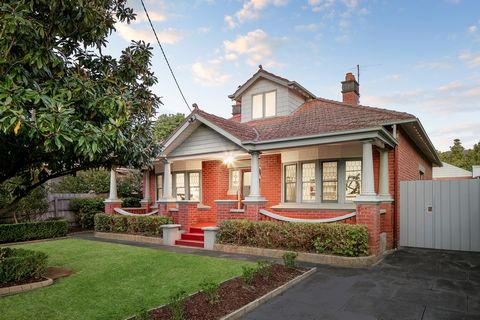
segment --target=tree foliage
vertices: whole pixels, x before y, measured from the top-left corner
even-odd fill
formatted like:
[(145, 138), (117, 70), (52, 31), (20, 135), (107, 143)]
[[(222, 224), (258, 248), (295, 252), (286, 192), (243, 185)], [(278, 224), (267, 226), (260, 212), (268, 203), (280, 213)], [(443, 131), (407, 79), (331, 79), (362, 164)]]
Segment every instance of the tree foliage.
[(181, 113), (175, 114), (163, 114), (158, 117), (153, 127), (155, 139), (158, 141), (161, 141), (168, 137), (179, 124), (185, 119), (185, 115)]
[(119, 165), (129, 167), (142, 167), (149, 164), (157, 151), (157, 145), (153, 139), (151, 117), (162, 102), (150, 89), (158, 80), (151, 71), (152, 46), (143, 42), (132, 42), (117, 59), (101, 53), (107, 42), (107, 36), (112, 33), (116, 22), (129, 22), (136, 17), (131, 8), (126, 7), (126, 0), (71, 1), (51, 0), (7, 0), (0, 3), (0, 155), (0, 184), (15, 181), (17, 186), (11, 190), (12, 204), (32, 190), (49, 179), (86, 169)]
[(464, 169), (472, 172), (472, 165), (480, 165), (480, 142), (474, 145), (472, 149), (465, 149), (461, 143), (460, 139), (454, 139), (453, 144), (448, 151), (443, 152), (439, 151), (438, 153), (440, 158), (442, 162), (445, 162)]

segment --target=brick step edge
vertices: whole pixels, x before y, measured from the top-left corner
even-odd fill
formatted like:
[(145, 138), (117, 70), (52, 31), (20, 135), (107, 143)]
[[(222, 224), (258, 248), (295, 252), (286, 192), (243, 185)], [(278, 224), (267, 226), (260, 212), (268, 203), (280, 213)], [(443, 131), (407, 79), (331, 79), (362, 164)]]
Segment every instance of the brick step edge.
[(175, 245), (185, 246), (189, 247), (204, 248), (204, 243), (203, 241), (189, 240), (176, 240), (175, 243)]
[(115, 240), (128, 241), (142, 243), (163, 244), (163, 239), (159, 237), (154, 237), (138, 235), (120, 233), (100, 232), (95, 231), (94, 233), (94, 237), (105, 239)]
[(0, 296), (5, 296), (28, 291), (48, 286), (52, 284), (53, 284), (53, 280), (49, 278), (45, 280), (19, 285), (8, 287), (0, 288)]
[[(384, 256), (393, 251), (386, 251), (384, 254), (377, 256), (372, 255), (359, 257), (349, 257), (330, 255), (302, 252), (298, 252), (297, 260), (300, 261), (318, 264), (330, 265), (346, 267), (369, 267), (380, 261)], [(243, 254), (273, 258), (281, 259), (284, 253), (289, 250), (272, 249), (252, 247), (220, 244), (216, 243), (214, 245), (214, 250), (228, 253)]]
[(187, 233), (183, 233), (181, 236), (181, 240), (187, 240), (204, 241), (204, 236), (203, 234)]

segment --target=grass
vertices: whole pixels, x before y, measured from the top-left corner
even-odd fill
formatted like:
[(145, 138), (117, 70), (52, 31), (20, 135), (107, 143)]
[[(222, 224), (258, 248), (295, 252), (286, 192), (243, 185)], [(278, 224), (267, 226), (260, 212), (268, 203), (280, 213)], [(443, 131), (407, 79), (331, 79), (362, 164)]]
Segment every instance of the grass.
[(200, 290), (201, 282), (208, 281), (220, 282), (241, 274), (242, 267), (251, 263), (215, 258), (180, 254), (145, 248), (83, 240), (67, 239), (17, 246), (48, 253), (50, 266), (63, 266), (74, 270), (75, 274), (58, 280), (58, 282), (51, 286), (11, 296), (0, 297), (0, 319), (123, 319), (130, 315), (139, 313), (142, 309), (155, 307), (166, 303), (170, 294), (183, 290), (190, 293)]

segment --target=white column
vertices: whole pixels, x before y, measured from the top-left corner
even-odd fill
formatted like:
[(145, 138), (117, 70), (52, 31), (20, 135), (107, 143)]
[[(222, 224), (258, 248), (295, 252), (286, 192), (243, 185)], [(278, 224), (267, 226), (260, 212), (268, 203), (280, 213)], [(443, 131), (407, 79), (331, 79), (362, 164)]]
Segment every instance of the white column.
[(108, 201), (112, 202), (113, 201), (118, 201), (117, 188), (116, 174), (115, 167), (112, 167), (112, 168), (110, 172), (110, 183), (109, 196), (107, 200)]
[(251, 180), (250, 193), (248, 197), (247, 196), (245, 200), (250, 201), (262, 201), (266, 200), (260, 195), (260, 177), (259, 158), (260, 152), (258, 151), (254, 151), (252, 152), (251, 153)]
[(378, 200), (377, 195), (374, 188), (374, 175), (373, 154), (372, 141), (365, 141), (363, 144), (362, 172), (362, 187), (361, 194), (356, 199), (356, 201)]
[(170, 184), (171, 174), (171, 164), (166, 158), (164, 161), (164, 165), (163, 184), (163, 194), (162, 198), (165, 199), (171, 199), (172, 197), (172, 191), (170, 190), (171, 182)]
[(389, 191), (389, 172), (388, 149), (382, 149), (380, 152), (380, 159), (379, 182), (379, 195), (382, 199), (383, 200), (390, 200), (392, 199)]
[(142, 200), (142, 202), (146, 203), (150, 203), (151, 198), (150, 195), (150, 172), (149, 170), (145, 170), (144, 172), (145, 178), (144, 192), (144, 196)]

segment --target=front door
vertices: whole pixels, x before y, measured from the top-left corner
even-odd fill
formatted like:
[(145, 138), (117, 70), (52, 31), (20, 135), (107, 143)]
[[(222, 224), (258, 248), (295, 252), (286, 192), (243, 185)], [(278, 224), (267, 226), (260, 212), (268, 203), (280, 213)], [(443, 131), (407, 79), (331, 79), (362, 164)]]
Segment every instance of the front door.
[(241, 197), (242, 201), (246, 197), (250, 195), (251, 177), (251, 172), (246, 170), (241, 170)]

